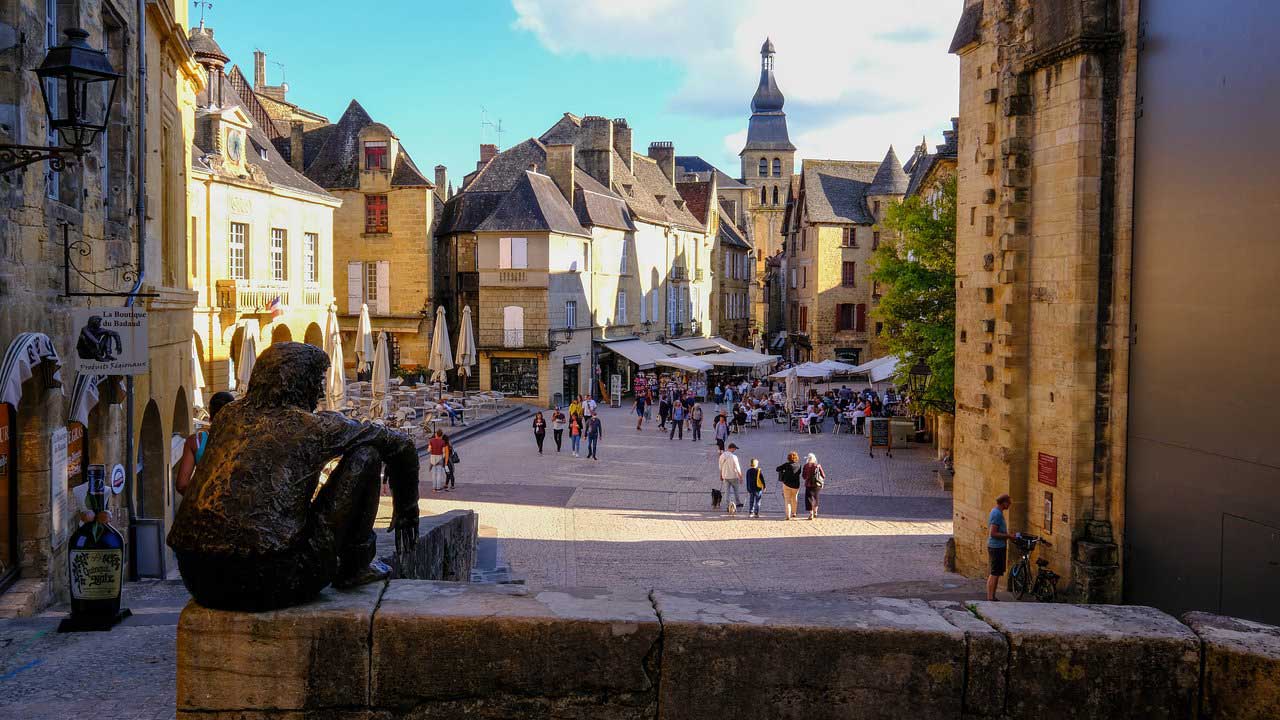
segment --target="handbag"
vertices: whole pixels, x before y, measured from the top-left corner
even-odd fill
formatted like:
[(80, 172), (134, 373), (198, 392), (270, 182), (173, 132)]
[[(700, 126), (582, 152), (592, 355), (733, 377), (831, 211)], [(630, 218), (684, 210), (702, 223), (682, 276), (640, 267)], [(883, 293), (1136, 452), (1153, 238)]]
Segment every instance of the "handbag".
[(460, 457), (456, 451), (452, 451), (450, 458), (450, 464), (460, 464)]

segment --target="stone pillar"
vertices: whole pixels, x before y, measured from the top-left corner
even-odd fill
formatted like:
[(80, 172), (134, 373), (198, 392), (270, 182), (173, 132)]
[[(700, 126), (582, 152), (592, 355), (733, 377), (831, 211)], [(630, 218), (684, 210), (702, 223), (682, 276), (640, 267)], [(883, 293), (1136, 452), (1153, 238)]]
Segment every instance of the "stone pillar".
[(551, 177), (571, 206), (574, 200), (575, 180), (575, 157), (574, 146), (568, 142), (547, 145), (547, 159), (546, 174)]

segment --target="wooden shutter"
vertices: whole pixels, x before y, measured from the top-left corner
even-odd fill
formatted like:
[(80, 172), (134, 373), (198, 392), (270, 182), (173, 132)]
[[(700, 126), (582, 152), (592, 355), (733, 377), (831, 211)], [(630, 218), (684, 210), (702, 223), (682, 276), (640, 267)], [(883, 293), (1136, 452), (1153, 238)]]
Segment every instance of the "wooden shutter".
[(504, 269), (512, 268), (511, 261), (511, 250), (512, 238), (499, 238), (499, 268)]
[(376, 312), (380, 315), (386, 315), (390, 314), (389, 302), (391, 294), (389, 279), (389, 261), (377, 261), (376, 274), (378, 291), (376, 302), (377, 308)]
[(347, 262), (347, 314), (359, 314), (363, 299), (363, 262)]
[(858, 332), (865, 332), (866, 328), (866, 303), (859, 303), (856, 307), (856, 321), (855, 330)]
[(511, 241), (511, 267), (523, 269), (528, 267), (527, 254), (527, 238), (513, 238)]

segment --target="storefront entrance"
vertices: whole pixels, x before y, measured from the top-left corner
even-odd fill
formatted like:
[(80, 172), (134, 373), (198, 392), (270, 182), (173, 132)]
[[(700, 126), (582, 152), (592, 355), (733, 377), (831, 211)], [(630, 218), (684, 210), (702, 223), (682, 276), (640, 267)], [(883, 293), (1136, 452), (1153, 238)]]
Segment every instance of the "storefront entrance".
[(579, 389), (580, 367), (580, 362), (569, 362), (567, 359), (563, 367), (562, 394), (562, 400), (564, 404), (568, 404), (581, 393)]
[(502, 393), (528, 397), (537, 397), (539, 393), (538, 382), (539, 367), (537, 358), (491, 358), (491, 388)]

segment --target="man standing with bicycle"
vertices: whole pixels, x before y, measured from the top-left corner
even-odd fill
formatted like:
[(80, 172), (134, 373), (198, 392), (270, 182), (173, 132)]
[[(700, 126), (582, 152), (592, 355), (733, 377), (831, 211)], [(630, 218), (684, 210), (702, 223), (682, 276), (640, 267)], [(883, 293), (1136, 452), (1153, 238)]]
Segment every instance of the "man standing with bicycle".
[(987, 544), (989, 556), (989, 574), (986, 585), (987, 595), (987, 600), (992, 601), (999, 600), (995, 595), (1000, 577), (1004, 574), (1006, 566), (1007, 540), (1015, 536), (1008, 531), (1004, 513), (1011, 505), (1011, 497), (1006, 493), (1002, 493), (995, 500), (996, 504), (989, 514), (989, 535)]

